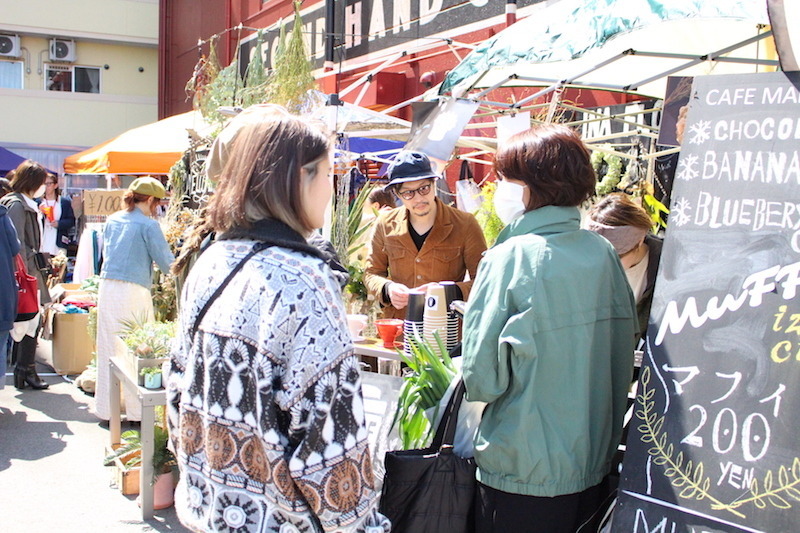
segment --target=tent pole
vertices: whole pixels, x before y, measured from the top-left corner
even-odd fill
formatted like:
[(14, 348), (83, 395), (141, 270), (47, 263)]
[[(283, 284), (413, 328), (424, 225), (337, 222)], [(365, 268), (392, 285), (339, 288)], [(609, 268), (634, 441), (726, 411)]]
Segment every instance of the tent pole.
[(375, 68), (361, 77), (339, 93), (340, 98), (344, 96), (366, 81), (372, 78), (375, 74), (379, 72), (407, 54), (405, 51), (392, 56)]
[(555, 115), (556, 110), (561, 102), (561, 97), (563, 93), (563, 86), (559, 85), (554, 91), (550, 103), (545, 123), (547, 124), (551, 124)]
[[(637, 89), (643, 85), (662, 78), (691, 67), (705, 61), (718, 61), (720, 56), (761, 40), (773, 34), (771, 30), (764, 33), (754, 36), (735, 44), (705, 55), (697, 56), (692, 60), (680, 66), (668, 70), (664, 72), (633, 84), (629, 85), (626, 89)], [(635, 51), (632, 51), (633, 56), (639, 53)]]
[[(518, 78), (517, 74), (513, 74), (508, 76), (503, 80), (492, 86), (487, 88), (480, 92), (472, 96), (473, 99), (477, 99), (481, 98), (492, 91), (501, 87), (507, 82)], [(475, 80), (473, 86), (482, 80), (483, 74), (479, 79)]]

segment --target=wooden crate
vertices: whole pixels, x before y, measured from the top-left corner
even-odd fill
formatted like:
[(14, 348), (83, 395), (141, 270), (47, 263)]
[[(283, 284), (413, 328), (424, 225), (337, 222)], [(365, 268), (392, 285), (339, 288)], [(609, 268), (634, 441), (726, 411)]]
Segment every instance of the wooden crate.
[[(140, 487), (140, 467), (126, 467), (125, 464), (131, 457), (139, 452), (133, 452), (121, 458), (115, 458), (113, 465), (114, 473), (114, 482), (120, 490), (123, 495), (138, 495)], [(116, 449), (120, 445), (114, 445), (112, 449)], [(106, 455), (112, 453), (110, 449)]]

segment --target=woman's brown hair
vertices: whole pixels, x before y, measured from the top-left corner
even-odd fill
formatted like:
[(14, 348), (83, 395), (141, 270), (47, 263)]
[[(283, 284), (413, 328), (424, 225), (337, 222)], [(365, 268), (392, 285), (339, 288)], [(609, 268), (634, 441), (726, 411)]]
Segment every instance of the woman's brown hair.
[(570, 128), (562, 125), (539, 125), (510, 137), (497, 151), (494, 164), (496, 172), (506, 178), (520, 180), (527, 184), (530, 194), (529, 204), (525, 207), (528, 211), (546, 206), (577, 206), (592, 196), (595, 190), (596, 176), (591, 165), (589, 152), (576, 132)]
[(38, 163), (31, 160), (26, 160), (19, 164), (17, 168), (13, 171), (14, 175), (11, 179), (11, 187), (14, 192), (28, 194), (37, 191), (44, 183), (48, 175), (48, 171)]
[(126, 190), (123, 195), (122, 200), (126, 211), (131, 212), (135, 209), (136, 204), (146, 202), (150, 200), (152, 196), (142, 194), (134, 192), (130, 190)]
[(315, 163), (330, 154), (330, 137), (317, 125), (272, 106), (253, 111), (263, 115), (254, 121), (252, 115), (232, 140), (217, 188), (209, 201), (207, 213), (210, 224), (217, 232), (223, 232), (235, 227), (250, 227), (253, 222), (267, 218), (280, 220), (304, 236), (315, 229), (305, 215), (302, 205), (301, 186), (301, 169), (305, 168), (313, 175)]
[(609, 226), (631, 226), (639, 228), (649, 232), (653, 226), (653, 222), (647, 212), (633, 201), (626, 194), (620, 193), (615, 193), (607, 195), (603, 198), (589, 211), (588, 215), (590, 219), (601, 224)]

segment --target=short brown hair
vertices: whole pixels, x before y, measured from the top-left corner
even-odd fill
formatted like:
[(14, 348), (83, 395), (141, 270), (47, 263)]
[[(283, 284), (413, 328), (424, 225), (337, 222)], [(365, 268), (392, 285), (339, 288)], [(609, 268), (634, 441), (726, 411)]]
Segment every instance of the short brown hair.
[(381, 187), (376, 187), (368, 194), (368, 199), (369, 203), (379, 203), (381, 207), (386, 207), (386, 206), (394, 208), (396, 204), (394, 196), (388, 191), (386, 191)]
[(593, 206), (588, 215), (590, 219), (601, 224), (609, 226), (632, 226), (645, 230), (649, 232), (653, 226), (653, 222), (647, 212), (641, 206), (637, 204), (627, 195), (623, 193), (613, 193), (606, 196)]
[(259, 120), (252, 120), (245, 124), (231, 142), (216, 190), (209, 202), (208, 209), (209, 221), (216, 231), (223, 232), (235, 227), (250, 227), (254, 221), (266, 218), (278, 219), (305, 236), (315, 229), (305, 215), (302, 205), (301, 186), (301, 169), (305, 167), (313, 173), (308, 167), (330, 154), (331, 138), (320, 126), (272, 106), (257, 110), (262, 115)]
[(521, 180), (527, 185), (530, 193), (530, 200), (527, 211), (550, 205), (557, 206), (577, 206), (592, 196), (595, 190), (596, 176), (591, 165), (589, 152), (576, 132), (568, 126), (552, 125), (539, 125), (510, 137), (497, 151), (494, 164), (496, 172), (506, 178)]
[(28, 194), (36, 191), (43, 185), (48, 175), (48, 171), (37, 162), (30, 160), (25, 160), (14, 170), (14, 174), (11, 180), (11, 187), (14, 192)]
[(123, 203), (127, 212), (132, 212), (136, 205), (136, 204), (145, 202), (149, 201), (152, 196), (145, 195), (131, 191), (132, 190), (126, 190), (123, 195)]

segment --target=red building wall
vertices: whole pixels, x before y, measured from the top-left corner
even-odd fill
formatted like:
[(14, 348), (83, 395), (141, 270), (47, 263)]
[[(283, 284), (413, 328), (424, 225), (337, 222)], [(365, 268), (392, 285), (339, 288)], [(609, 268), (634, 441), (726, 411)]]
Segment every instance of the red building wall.
[[(497, 1), (478, 8), (463, 0), (336, 0), (334, 4), (336, 43), (333, 72), (322, 75), (326, 4), (325, 0), (305, 0), (302, 4), (303, 21), (319, 71), (320, 88), (327, 93), (341, 91), (392, 54), (405, 53), (405, 57), (383, 71), (393, 74), (377, 74), (359, 104), (380, 110), (418, 95), (428, 88), (420, 79), (423, 73), (433, 73), (429, 81), (435, 84), (470, 51), (458, 46), (448, 47), (444, 39), (451, 38), (458, 42), (478, 43), (505, 27), (505, 3)], [(277, 22), (291, 20), (293, 9), (291, 0), (161, 0), (161, 48), (159, 117), (164, 117), (192, 109), (184, 89), (201, 54), (208, 54), (208, 43), (198, 46), (198, 40), (207, 41), (212, 35), (223, 34), (216, 47), (223, 67), (229, 63), (237, 46), (241, 46), (242, 55), (248, 57), (256, 28), (274, 28), (268, 36), (272, 47), (277, 37)], [(359, 88), (342, 98), (352, 103), (361, 92)], [(410, 110), (404, 109), (397, 115), (410, 120)], [(534, 4), (543, 0), (519, 1), (520, 6)], [(268, 50), (267, 65), (271, 58)]]

